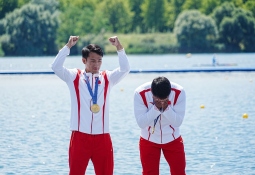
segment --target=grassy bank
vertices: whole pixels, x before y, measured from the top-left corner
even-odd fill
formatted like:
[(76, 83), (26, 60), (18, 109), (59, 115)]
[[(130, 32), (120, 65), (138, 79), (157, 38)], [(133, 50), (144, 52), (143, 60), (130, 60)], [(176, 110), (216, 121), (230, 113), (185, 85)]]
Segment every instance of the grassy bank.
[(76, 53), (80, 53), (80, 50), (85, 46), (91, 43), (94, 43), (99, 45), (103, 48), (105, 53), (108, 54), (116, 53), (116, 49), (108, 42), (108, 38), (115, 35), (118, 36), (118, 37), (122, 44), (128, 54), (154, 54), (173, 53), (177, 53), (177, 41), (175, 36), (171, 33), (154, 33), (138, 34), (132, 33), (134, 34), (120, 34), (104, 33), (100, 33), (96, 35), (90, 34), (80, 38), (81, 42), (78, 42), (77, 51)]
[[(177, 42), (175, 36), (171, 33), (153, 33), (147, 34), (149, 33), (145, 34), (116, 34), (120, 40), (127, 53), (132, 54), (151, 54), (170, 53), (177, 53)], [(105, 52), (108, 53), (112, 53), (116, 52), (114, 47), (112, 47), (108, 42), (105, 46)], [(115, 34), (105, 34), (108, 36), (112, 36)]]

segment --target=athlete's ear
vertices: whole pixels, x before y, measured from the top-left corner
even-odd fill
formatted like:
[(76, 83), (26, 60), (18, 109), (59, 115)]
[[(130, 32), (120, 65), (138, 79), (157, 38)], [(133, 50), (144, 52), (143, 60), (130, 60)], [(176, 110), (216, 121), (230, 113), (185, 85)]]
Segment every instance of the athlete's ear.
[(85, 65), (86, 63), (87, 59), (83, 58), (82, 57), (82, 61)]

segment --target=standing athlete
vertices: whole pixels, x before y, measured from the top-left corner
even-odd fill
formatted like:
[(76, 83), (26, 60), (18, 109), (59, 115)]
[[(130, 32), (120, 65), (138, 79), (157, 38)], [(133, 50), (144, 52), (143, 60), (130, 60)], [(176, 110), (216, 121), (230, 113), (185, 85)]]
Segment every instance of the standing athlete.
[(151, 82), (146, 83), (140, 86), (135, 90), (134, 101), (134, 111), (137, 123), (141, 129), (141, 135), (139, 144), (142, 169), (143, 175), (159, 175), (159, 168), (161, 152), (162, 151), (165, 158), (170, 167), (170, 171), (171, 175), (185, 175), (185, 168), (186, 164), (185, 157), (184, 146), (179, 127), (180, 127), (184, 119), (186, 102), (186, 97), (184, 89), (179, 85), (173, 82), (171, 82), (165, 77), (157, 77)]
[(129, 73), (130, 69), (129, 63), (125, 52), (121, 44), (116, 36), (109, 38), (110, 43), (116, 47), (119, 60), (119, 67), (111, 71), (99, 71), (102, 63), (103, 51), (97, 44), (90, 44), (82, 49), (82, 61), (85, 65), (85, 70), (73, 69), (68, 69), (63, 66), (65, 60), (70, 51), (71, 47), (75, 45), (80, 38), (77, 36), (70, 36), (68, 43), (60, 50), (52, 64), (52, 69), (59, 78), (66, 82), (70, 92), (71, 102), (71, 111), (70, 128), (72, 132), (71, 134), (69, 150), (69, 164), (70, 170), (69, 175), (84, 175), (89, 161), (90, 159), (94, 166), (95, 174), (100, 175), (112, 175), (114, 165), (112, 141), (109, 132), (109, 95), (112, 88), (115, 85)]

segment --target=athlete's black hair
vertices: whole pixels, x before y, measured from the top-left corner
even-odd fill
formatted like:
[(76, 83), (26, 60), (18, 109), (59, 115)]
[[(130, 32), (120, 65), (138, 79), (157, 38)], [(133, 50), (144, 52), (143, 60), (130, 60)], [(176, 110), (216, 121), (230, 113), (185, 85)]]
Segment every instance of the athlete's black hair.
[(169, 80), (165, 77), (161, 76), (162, 77), (158, 77), (154, 79), (153, 80), (151, 86), (151, 91), (153, 95), (161, 99), (165, 99), (166, 98), (170, 95), (171, 89), (171, 84)]
[(89, 44), (89, 45), (83, 48), (82, 51), (82, 57), (86, 59), (88, 58), (90, 52), (93, 52), (103, 57), (103, 51), (101, 47), (95, 44)]

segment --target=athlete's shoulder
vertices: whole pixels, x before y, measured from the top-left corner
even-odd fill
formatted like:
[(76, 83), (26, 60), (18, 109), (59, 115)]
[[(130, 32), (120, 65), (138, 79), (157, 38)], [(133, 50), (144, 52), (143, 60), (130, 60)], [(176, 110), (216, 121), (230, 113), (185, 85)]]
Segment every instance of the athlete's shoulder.
[(101, 75), (105, 75), (109, 74), (110, 71), (108, 70), (100, 70), (99, 73), (99, 75), (103, 76)]
[(185, 89), (179, 84), (174, 82), (170, 82), (171, 84), (171, 88), (177, 89), (182, 91), (183, 90)]
[(148, 82), (144, 83), (139, 86), (135, 89), (135, 92), (139, 93), (145, 90), (150, 90), (151, 86), (151, 82)]

